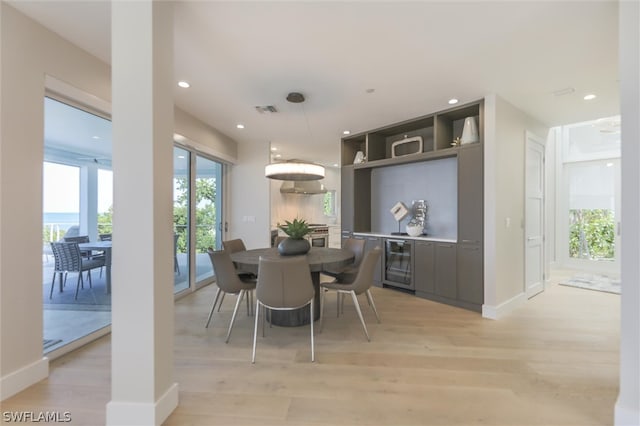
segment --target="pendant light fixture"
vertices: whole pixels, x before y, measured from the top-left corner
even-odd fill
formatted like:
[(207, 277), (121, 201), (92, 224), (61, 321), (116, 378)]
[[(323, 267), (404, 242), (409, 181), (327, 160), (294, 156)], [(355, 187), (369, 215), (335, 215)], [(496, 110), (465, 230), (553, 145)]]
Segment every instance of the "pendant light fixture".
[[(289, 160), (287, 161), (279, 162), (268, 164), (265, 168), (265, 175), (267, 178), (280, 180), (295, 181), (317, 180), (325, 178), (325, 171), (324, 166), (299, 160)], [(302, 103), (305, 99), (303, 94), (296, 92), (291, 92), (286, 97), (287, 101), (294, 103)], [(307, 119), (307, 126), (310, 132), (309, 124)]]

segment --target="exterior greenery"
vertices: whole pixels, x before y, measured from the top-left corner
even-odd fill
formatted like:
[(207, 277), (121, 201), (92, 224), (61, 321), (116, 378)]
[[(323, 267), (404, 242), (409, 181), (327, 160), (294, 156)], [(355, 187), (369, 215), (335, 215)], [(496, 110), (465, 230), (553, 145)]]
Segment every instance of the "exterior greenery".
[[(196, 178), (196, 188), (195, 194), (196, 210), (196, 253), (206, 253), (208, 247), (216, 247), (216, 239), (217, 235), (216, 224), (216, 212), (215, 203), (217, 187), (216, 179), (212, 178)], [(186, 178), (175, 178), (175, 184), (177, 193), (179, 194), (174, 202), (174, 231), (178, 235), (177, 244), (177, 252), (182, 253), (186, 252), (188, 239), (187, 231), (188, 227), (188, 203), (189, 199), (188, 182)]]
[(305, 220), (300, 220), (296, 218), (291, 222), (285, 220), (285, 225), (280, 226), (280, 229), (287, 234), (290, 238), (295, 239), (301, 239), (310, 232), (310, 228)]
[(600, 259), (613, 259), (615, 246), (614, 247), (615, 231), (614, 214), (612, 210), (604, 209), (583, 210), (573, 209), (569, 211), (570, 228), (569, 249), (571, 258), (577, 258), (597, 260)]

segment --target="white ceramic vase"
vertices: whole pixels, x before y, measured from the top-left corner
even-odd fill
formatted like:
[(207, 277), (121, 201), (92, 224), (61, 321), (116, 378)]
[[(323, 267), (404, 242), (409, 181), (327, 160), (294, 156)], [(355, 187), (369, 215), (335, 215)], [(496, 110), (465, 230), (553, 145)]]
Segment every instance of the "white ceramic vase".
[(475, 117), (466, 117), (464, 123), (463, 130), (461, 138), (461, 144), (467, 144), (477, 142), (479, 141), (479, 134), (477, 124)]

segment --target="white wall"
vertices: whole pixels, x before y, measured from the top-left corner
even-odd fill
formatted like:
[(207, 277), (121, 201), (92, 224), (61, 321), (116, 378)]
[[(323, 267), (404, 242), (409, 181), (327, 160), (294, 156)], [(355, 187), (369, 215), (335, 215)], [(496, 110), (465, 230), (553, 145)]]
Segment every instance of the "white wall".
[(242, 238), (247, 248), (251, 249), (270, 246), (270, 180), (264, 176), (264, 167), (268, 164), (270, 156), (269, 144), (257, 142), (252, 144), (238, 144), (238, 163), (232, 167), (229, 173), (229, 205), (227, 220), (230, 227), (224, 239)]
[[(0, 2), (0, 245), (0, 399), (5, 399), (48, 375), (48, 362), (42, 355), (42, 267), (41, 263), (42, 179), (45, 79), (50, 76), (109, 103), (111, 96), (110, 67), (25, 16), (4, 2)], [(182, 132), (204, 140), (198, 141), (215, 151), (222, 151), (233, 157), (236, 142), (220, 139), (219, 135), (202, 123), (183, 113), (176, 115), (177, 128)], [(215, 146), (206, 145), (215, 139), (219, 141)], [(208, 138), (203, 136), (212, 131)]]
[(42, 343), (42, 267), (41, 263), (42, 189), (42, 168), (43, 154), (45, 75), (50, 74), (102, 99), (110, 99), (109, 67), (97, 59), (78, 49), (2, 2), (0, 6), (1, 20), (1, 84), (2, 90), (0, 114), (0, 305), (0, 385), (3, 399), (47, 375), (47, 369), (43, 368)]
[(548, 127), (532, 118), (498, 96), (492, 95), (486, 98), (484, 111), (486, 120), (485, 147), (485, 300), (486, 317), (499, 317), (500, 312), (506, 312), (512, 303), (523, 301), (524, 289), (524, 217), (525, 147), (525, 132), (529, 131), (544, 141), (547, 137)]

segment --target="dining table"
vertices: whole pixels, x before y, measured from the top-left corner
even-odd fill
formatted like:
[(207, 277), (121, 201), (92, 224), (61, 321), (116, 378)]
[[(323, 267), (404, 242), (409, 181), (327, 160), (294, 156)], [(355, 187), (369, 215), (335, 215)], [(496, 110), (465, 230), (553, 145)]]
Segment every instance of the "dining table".
[[(334, 270), (347, 265), (353, 263), (355, 256), (351, 250), (338, 248), (312, 247), (308, 253), (300, 256), (305, 256), (309, 265), (312, 282), (315, 290), (314, 305), (314, 321), (320, 318), (320, 273), (325, 270)], [(259, 260), (261, 256), (274, 257), (281, 256), (276, 247), (247, 250), (233, 253), (230, 255), (239, 272), (246, 272), (258, 274)], [(283, 311), (270, 310), (270, 320), (272, 324), (282, 326), (300, 326), (310, 323), (309, 307), (304, 307), (298, 309)]]
[(98, 241), (94, 242), (80, 243), (78, 245), (81, 251), (100, 251), (104, 253), (105, 259), (105, 265), (106, 293), (109, 294), (111, 293), (111, 265), (112, 241)]

